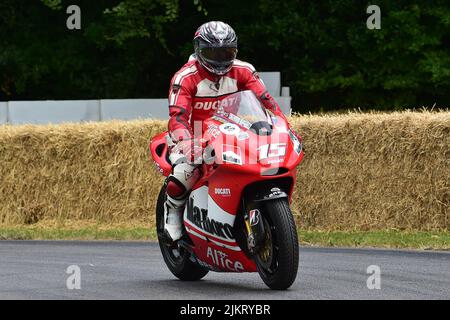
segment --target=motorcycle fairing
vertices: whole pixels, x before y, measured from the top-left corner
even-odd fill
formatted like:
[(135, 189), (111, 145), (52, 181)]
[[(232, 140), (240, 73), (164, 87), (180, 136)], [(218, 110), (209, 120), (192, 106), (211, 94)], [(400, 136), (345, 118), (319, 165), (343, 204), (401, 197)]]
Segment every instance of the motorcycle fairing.
[(201, 261), (202, 265), (216, 271), (233, 272), (256, 272), (256, 264), (248, 258), (237, 243), (233, 231), (236, 214), (224, 211), (210, 195), (211, 189), (206, 183), (191, 191), (184, 213), (184, 223), (186, 230), (194, 244), (193, 249), (196, 258)]

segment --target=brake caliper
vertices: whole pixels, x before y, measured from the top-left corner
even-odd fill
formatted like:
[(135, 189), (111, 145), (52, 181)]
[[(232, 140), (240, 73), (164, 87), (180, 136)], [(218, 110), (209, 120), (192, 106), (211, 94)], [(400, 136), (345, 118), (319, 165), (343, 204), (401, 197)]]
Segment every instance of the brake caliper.
[(245, 223), (248, 235), (247, 239), (247, 243), (249, 251), (253, 253), (257, 252), (259, 248), (264, 242), (265, 233), (263, 220), (260, 211), (257, 209), (251, 209), (245, 216)]

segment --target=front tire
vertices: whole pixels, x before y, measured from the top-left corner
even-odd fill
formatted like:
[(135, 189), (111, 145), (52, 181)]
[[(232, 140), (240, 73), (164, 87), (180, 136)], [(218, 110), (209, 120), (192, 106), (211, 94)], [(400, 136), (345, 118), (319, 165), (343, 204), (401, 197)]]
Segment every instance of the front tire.
[(290, 287), (295, 281), (297, 275), (299, 262), (299, 248), (297, 232), (294, 219), (289, 206), (288, 198), (280, 198), (265, 202), (264, 207), (264, 211), (262, 215), (265, 228), (265, 241), (256, 255), (256, 263), (259, 274), (266, 285), (270, 288), (276, 290), (284, 290)]
[(183, 281), (194, 281), (202, 279), (209, 271), (209, 270), (200, 266), (191, 260), (191, 255), (187, 250), (180, 246), (179, 246), (177, 242), (169, 242), (164, 233), (164, 204), (166, 200), (166, 184), (164, 184), (159, 193), (156, 210), (156, 217), (158, 240), (162, 255), (167, 266), (174, 276)]

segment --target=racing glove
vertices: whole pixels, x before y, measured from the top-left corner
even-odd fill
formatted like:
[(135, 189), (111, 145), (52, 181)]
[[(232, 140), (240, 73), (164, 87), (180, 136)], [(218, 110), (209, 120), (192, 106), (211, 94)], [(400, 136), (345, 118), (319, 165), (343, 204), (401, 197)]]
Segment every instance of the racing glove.
[(202, 153), (203, 149), (198, 139), (190, 138), (189, 139), (181, 140), (177, 142), (171, 151), (170, 159), (172, 163), (172, 165), (176, 165), (185, 162), (191, 164), (202, 164)]

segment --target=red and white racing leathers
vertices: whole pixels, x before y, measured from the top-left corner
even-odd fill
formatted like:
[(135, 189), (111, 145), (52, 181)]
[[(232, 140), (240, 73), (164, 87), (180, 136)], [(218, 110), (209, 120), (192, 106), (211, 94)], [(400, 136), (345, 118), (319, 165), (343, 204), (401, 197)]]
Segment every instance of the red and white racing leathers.
[(201, 122), (211, 116), (217, 108), (218, 102), (218, 98), (222, 96), (245, 90), (251, 90), (259, 97), (265, 107), (273, 111), (276, 115), (283, 116), (282, 112), (272, 96), (268, 93), (264, 84), (251, 64), (236, 59), (230, 71), (225, 76), (215, 76), (205, 70), (195, 58), (192, 57), (174, 76), (171, 81), (169, 96), (169, 112), (170, 118), (168, 126), (172, 138), (175, 142), (193, 137), (193, 129), (196, 122)]
[(267, 91), (265, 86), (252, 65), (236, 59), (231, 69), (225, 76), (215, 76), (205, 70), (192, 55), (189, 61), (172, 77), (169, 94), (169, 111), (170, 119), (168, 125), (171, 138), (177, 145), (171, 150), (170, 159), (174, 166), (173, 173), (168, 177), (167, 191), (169, 207), (178, 208), (183, 206), (187, 195), (199, 177), (199, 172), (194, 165), (184, 162), (178, 163), (178, 159), (184, 158), (176, 154), (180, 150), (189, 147), (187, 140), (202, 132), (202, 121), (208, 118), (215, 112), (220, 101), (220, 97), (241, 91), (248, 90), (253, 91), (266, 108), (270, 109), (275, 115), (284, 117), (278, 105), (273, 98)]

